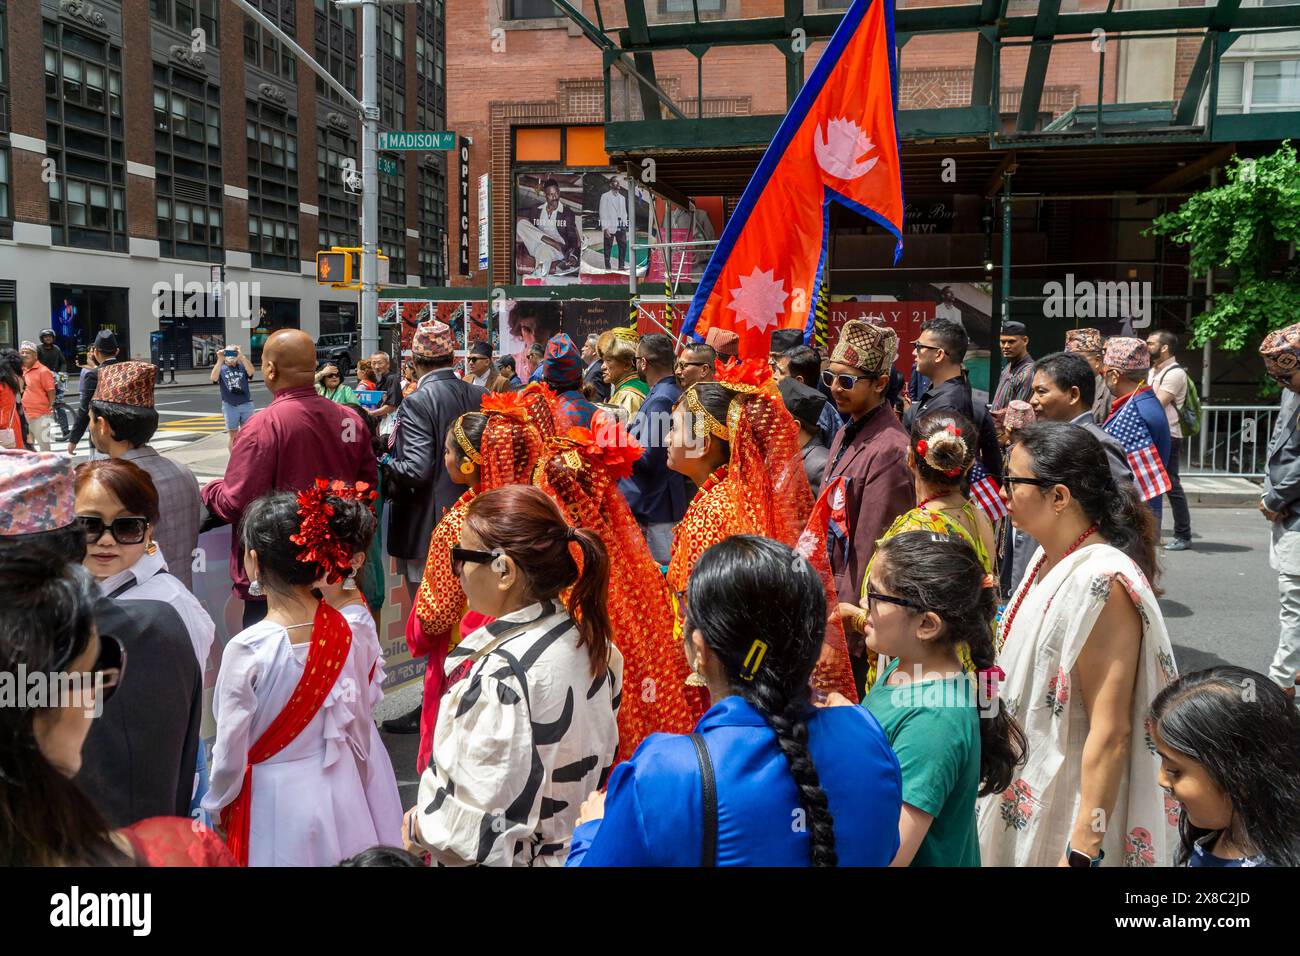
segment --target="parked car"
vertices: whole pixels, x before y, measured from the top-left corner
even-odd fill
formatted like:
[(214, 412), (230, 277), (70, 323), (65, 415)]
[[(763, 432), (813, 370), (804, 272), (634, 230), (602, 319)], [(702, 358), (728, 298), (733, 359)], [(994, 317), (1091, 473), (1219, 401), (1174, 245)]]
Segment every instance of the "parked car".
[(333, 364), (338, 368), (344, 380), (350, 376), (360, 357), (360, 338), (357, 332), (323, 334), (316, 341), (316, 356), (318, 368), (326, 364)]

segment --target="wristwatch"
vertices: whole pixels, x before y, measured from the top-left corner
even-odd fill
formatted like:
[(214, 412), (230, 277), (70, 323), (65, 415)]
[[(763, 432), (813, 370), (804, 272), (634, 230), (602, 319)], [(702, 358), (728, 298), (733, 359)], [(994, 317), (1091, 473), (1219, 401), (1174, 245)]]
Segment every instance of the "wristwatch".
[(1086, 852), (1072, 849), (1067, 842), (1066, 851), (1067, 864), (1071, 867), (1085, 868), (1098, 867), (1104, 858), (1104, 850), (1099, 849), (1099, 855), (1095, 858), (1090, 857)]

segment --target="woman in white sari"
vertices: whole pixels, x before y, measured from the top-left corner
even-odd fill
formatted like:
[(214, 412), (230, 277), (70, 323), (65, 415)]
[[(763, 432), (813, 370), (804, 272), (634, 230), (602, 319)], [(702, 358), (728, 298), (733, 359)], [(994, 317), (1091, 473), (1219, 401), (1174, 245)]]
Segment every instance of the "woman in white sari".
[(1145, 721), (1155, 695), (1177, 676), (1171, 646), (1152, 585), (1156, 528), (1152, 514), (1131, 485), (1113, 480), (1100, 442), (1081, 427), (1050, 421), (1024, 429), (1011, 453), (1003, 493), (1015, 525), (1041, 543), (999, 626), (999, 663), (1007, 675), (1000, 696), (1025, 730), (1029, 757), (1020, 777), (1004, 792), (981, 799), (977, 812), (982, 864), (1023, 866), (1170, 865), (1177, 842), (1176, 809), (1156, 781), (1160, 763)]

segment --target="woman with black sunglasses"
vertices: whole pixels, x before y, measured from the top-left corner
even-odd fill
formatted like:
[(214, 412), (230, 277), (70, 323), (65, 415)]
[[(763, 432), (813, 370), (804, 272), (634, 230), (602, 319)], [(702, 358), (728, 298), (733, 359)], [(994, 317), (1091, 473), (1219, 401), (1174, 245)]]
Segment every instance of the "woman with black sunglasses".
[(605, 547), (596, 531), (571, 528), (557, 504), (538, 487), (510, 485), (480, 494), (469, 503), (459, 541), (449, 555), (470, 608), (493, 621), (467, 634), (446, 658), (447, 689), (438, 712), (432, 759), (421, 778), (417, 804), (406, 814), (405, 849), (428, 853), (438, 865), (563, 866), (581, 800), (604, 780), (614, 761), (618, 740), (617, 711), (622, 689), (622, 656), (612, 643), (607, 601), (610, 567)]
[(108, 597), (126, 600), (157, 600), (171, 605), (184, 621), (201, 671), (205, 671), (215, 634), (215, 624), (196, 597), (173, 575), (152, 535), (159, 519), (159, 497), (149, 474), (131, 462), (119, 459), (106, 459), (82, 463), (76, 470), (76, 517), (86, 534), (87, 551), (84, 563)]
[(116, 832), (73, 779), (82, 768), (82, 751), (93, 723), (126, 675), (126, 653), (117, 637), (96, 632), (95, 617), (102, 599), (92, 578), (80, 565), (65, 560), (57, 551), (37, 546), (20, 554), (0, 553), (0, 681), (22, 680), (6, 689), (15, 695), (0, 711), (0, 866), (229, 865), (232, 861), (215, 835), (183, 817), (154, 817)]
[(1040, 544), (998, 627), (999, 663), (1007, 675), (1002, 699), (1016, 704), (1033, 759), (1004, 793), (984, 798), (978, 811), (981, 852), (984, 864), (1030, 866), (1169, 865), (1178, 836), (1168, 820), (1158, 782), (1159, 758), (1144, 723), (1150, 701), (1176, 676), (1173, 654), (1153, 585), (1155, 520), (1132, 484), (1114, 481), (1101, 443), (1088, 431), (1066, 423), (1044, 422), (1024, 428), (1011, 452), (1002, 493), (1014, 524)]

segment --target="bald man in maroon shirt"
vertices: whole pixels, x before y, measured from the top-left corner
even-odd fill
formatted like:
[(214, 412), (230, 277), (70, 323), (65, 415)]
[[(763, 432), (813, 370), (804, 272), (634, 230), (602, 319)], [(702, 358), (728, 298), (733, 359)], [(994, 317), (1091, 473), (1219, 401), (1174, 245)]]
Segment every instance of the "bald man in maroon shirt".
[(314, 384), (316, 358), (314, 340), (302, 330), (284, 329), (269, 336), (262, 351), (262, 378), (275, 397), (268, 407), (254, 414), (236, 438), (224, 478), (209, 483), (202, 491), (202, 500), (212, 516), (233, 526), (230, 572), (235, 590), (245, 603), (243, 624), (247, 627), (266, 616), (266, 600), (249, 597), (238, 526), (245, 509), (256, 499), (273, 490), (301, 491), (313, 486), (316, 478), (368, 483), (373, 488), (377, 481), (377, 463), (372, 450), (369, 427), (354, 410), (317, 395)]

